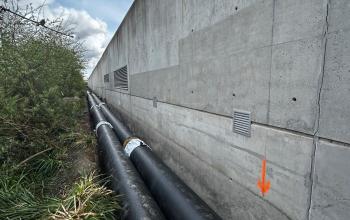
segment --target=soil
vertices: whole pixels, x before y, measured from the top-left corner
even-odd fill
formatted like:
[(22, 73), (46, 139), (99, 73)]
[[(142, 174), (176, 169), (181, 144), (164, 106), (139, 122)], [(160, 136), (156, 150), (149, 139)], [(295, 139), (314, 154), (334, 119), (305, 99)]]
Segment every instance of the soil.
[[(59, 194), (62, 195), (66, 190), (68, 188), (75, 182), (84, 174), (88, 174), (94, 171), (98, 172), (97, 158), (96, 151), (96, 145), (90, 145), (81, 148), (75, 147), (69, 148), (67, 152), (67, 158), (64, 162), (65, 166), (59, 172), (57, 181), (55, 181), (57, 185), (56, 186)], [(87, 133), (92, 134), (90, 123), (90, 119), (88, 111), (84, 111), (84, 116), (81, 122), (82, 129)]]

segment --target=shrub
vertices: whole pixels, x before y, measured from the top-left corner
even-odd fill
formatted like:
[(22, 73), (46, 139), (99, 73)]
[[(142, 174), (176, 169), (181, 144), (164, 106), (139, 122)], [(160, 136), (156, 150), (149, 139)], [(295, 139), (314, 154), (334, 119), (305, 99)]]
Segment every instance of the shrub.
[[(67, 184), (63, 193), (57, 193), (60, 186), (54, 184), (62, 170), (66, 169), (67, 151), (76, 148), (94, 145), (94, 139), (91, 134), (81, 129), (82, 118), (85, 105), (84, 90), (86, 86), (81, 73), (84, 65), (79, 42), (39, 27), (33, 26), (23, 19), (7, 13), (0, 13), (0, 150), (0, 219), (111, 219), (119, 208), (117, 198), (99, 182), (94, 174), (84, 176), (74, 185)], [(27, 15), (36, 20), (35, 14), (39, 9), (26, 8)], [(51, 22), (52, 28), (64, 31), (59, 22)], [(18, 7), (10, 2), (4, 6)], [(19, 13), (24, 12), (17, 8), (11, 8)], [(16, 0), (11, 1), (16, 4)]]

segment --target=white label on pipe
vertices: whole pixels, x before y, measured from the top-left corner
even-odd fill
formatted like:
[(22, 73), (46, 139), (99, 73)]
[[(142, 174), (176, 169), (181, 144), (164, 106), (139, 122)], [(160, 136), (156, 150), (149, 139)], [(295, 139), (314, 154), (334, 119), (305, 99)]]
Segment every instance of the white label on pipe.
[(91, 111), (94, 107), (98, 107), (98, 105), (92, 105), (90, 108)]
[(111, 128), (113, 128), (113, 127), (109, 122), (105, 121), (100, 121), (96, 126), (95, 131), (97, 136), (98, 132), (98, 128), (102, 125), (107, 125)]
[(124, 149), (125, 152), (128, 156), (129, 158), (134, 149), (142, 145), (146, 145), (142, 140), (138, 139), (131, 139), (126, 145)]
[(102, 105), (106, 105), (105, 104), (104, 102), (100, 102), (102, 103), (98, 104), (98, 106), (100, 109)]

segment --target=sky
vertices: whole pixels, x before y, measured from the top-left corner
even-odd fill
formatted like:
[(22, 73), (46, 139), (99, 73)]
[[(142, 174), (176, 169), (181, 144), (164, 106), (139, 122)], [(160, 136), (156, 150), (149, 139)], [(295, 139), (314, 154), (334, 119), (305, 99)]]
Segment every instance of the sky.
[(73, 25), (76, 38), (81, 40), (86, 50), (85, 57), (88, 61), (84, 73), (86, 79), (90, 74), (97, 63), (106, 47), (132, 4), (133, 0), (17, 0), (23, 5), (31, 3), (34, 7), (46, 3), (42, 17), (52, 19), (56, 17), (61, 17), (68, 22)]

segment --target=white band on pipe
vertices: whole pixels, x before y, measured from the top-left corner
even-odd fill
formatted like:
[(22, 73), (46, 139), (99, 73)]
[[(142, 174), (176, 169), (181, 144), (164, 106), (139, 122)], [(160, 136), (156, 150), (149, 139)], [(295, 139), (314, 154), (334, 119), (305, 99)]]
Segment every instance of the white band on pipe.
[(104, 102), (100, 102), (102, 103), (98, 104), (98, 106), (100, 109), (102, 105), (106, 105), (105, 104)]
[(137, 138), (133, 138), (135, 139), (131, 139), (125, 146), (124, 150), (128, 157), (130, 157), (130, 156), (134, 149), (136, 149), (138, 147), (144, 145), (142, 146), (147, 146), (148, 148), (148, 145), (147, 145), (141, 140)]
[(98, 105), (92, 105), (90, 108), (91, 111), (94, 107), (98, 107)]
[(97, 136), (98, 132), (98, 128), (102, 125), (107, 125), (111, 128), (113, 128), (113, 127), (109, 122), (105, 121), (101, 121), (96, 125), (95, 132)]

